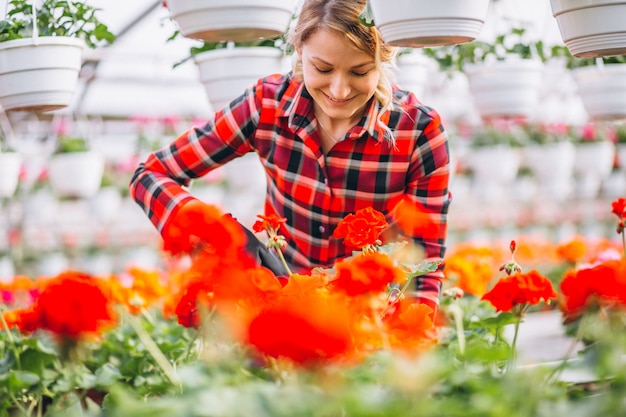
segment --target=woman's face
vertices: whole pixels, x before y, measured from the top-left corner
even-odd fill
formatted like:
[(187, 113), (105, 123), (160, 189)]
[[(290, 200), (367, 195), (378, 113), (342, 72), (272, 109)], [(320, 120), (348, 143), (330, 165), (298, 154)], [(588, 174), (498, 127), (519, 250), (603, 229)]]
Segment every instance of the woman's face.
[(321, 111), (328, 117), (337, 121), (341, 119), (348, 120), (353, 123), (361, 119), (366, 104), (373, 95), (379, 82), (380, 74), (375, 64), (374, 58), (368, 54), (357, 49), (343, 38), (327, 30), (318, 30), (298, 50), (302, 63), (303, 79), (307, 89), (315, 101), (316, 111)]

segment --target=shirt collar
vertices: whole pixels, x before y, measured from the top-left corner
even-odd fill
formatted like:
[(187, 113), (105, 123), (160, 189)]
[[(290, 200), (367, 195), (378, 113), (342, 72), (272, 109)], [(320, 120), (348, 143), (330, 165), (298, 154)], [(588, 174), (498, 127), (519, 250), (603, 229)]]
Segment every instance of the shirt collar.
[[(313, 114), (313, 99), (305, 87), (303, 82), (292, 75), (290, 78), (290, 83), (285, 92), (279, 104), (276, 114), (277, 117), (288, 117), (289, 128), (296, 129), (301, 125), (301, 121), (308, 118), (312, 118)], [(379, 142), (383, 141), (387, 134), (377, 121), (380, 109), (380, 106), (377, 100), (371, 99), (368, 104), (363, 119), (350, 131), (348, 139), (357, 139), (361, 137), (366, 133), (371, 137)], [(389, 112), (386, 112), (381, 119), (382, 123), (387, 123), (389, 119)]]

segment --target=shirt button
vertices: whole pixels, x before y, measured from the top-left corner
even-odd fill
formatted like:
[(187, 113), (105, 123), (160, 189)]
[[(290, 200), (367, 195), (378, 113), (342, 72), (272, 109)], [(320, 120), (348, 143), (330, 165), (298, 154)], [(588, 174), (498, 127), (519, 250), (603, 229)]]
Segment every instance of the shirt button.
[(322, 234), (323, 233), (325, 232), (325, 227), (323, 226), (319, 226), (319, 230)]

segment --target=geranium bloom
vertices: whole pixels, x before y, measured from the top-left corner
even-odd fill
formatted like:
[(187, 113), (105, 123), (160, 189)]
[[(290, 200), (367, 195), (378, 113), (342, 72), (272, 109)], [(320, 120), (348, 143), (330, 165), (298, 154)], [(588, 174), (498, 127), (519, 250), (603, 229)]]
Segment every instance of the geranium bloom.
[(295, 298), (283, 298), (278, 302), (264, 310), (250, 321), (248, 332), (248, 342), (254, 346), (260, 353), (277, 358), (284, 357), (300, 364), (312, 364), (346, 354), (351, 350), (350, 319), (345, 303), (339, 298), (327, 297), (319, 292), (313, 292), (306, 296)]
[(573, 239), (568, 242), (558, 245), (556, 250), (559, 257), (567, 262), (574, 264), (581, 262), (584, 258), (587, 252), (587, 245), (583, 239), (579, 238), (580, 239)]
[(556, 299), (557, 295), (550, 280), (534, 269), (527, 273), (516, 273), (500, 279), (491, 290), (480, 299), (488, 301), (499, 311), (507, 312), (511, 310), (516, 306), (538, 304), (543, 301), (547, 302), (552, 299)]
[(77, 340), (83, 337), (96, 335), (115, 322), (115, 316), (111, 300), (107, 296), (108, 292), (103, 287), (103, 281), (84, 273), (67, 271), (49, 280), (36, 300), (31, 309), (22, 311), (21, 317), (16, 320), (22, 331), (31, 331), (39, 328), (50, 331), (60, 337)]
[(560, 284), (560, 288), (563, 299), (561, 301), (561, 308), (565, 316), (569, 318), (575, 318), (583, 314), (586, 309), (599, 305), (616, 305), (626, 306), (626, 259), (606, 261), (590, 268), (568, 271)]
[(623, 233), (625, 225), (626, 215), (626, 198), (619, 198), (612, 202), (612, 213), (616, 215), (619, 220), (617, 228), (617, 233)]
[(269, 215), (257, 215), (261, 220), (256, 221), (253, 226), (253, 230), (258, 233), (263, 231), (267, 231), (269, 235), (271, 231), (277, 231), (282, 224), (286, 223), (287, 218), (281, 218), (274, 214)]
[(342, 220), (338, 224), (332, 235), (338, 239), (343, 239), (346, 246), (362, 249), (369, 245), (374, 245), (378, 243), (378, 239), (380, 234), (388, 225), (387, 221), (382, 213), (368, 206), (367, 208), (359, 210), (354, 214), (349, 214)]
[(394, 264), (393, 260), (386, 254), (374, 252), (370, 254), (357, 256), (353, 258), (345, 259), (336, 263), (335, 268), (336, 272), (335, 279), (331, 282), (331, 286), (344, 292), (348, 295), (353, 296), (370, 292), (379, 293), (385, 291), (390, 283), (395, 282), (402, 282), (406, 280), (406, 276), (404, 272)]
[(435, 235), (438, 228), (439, 220), (433, 219), (432, 216), (439, 216), (440, 213), (429, 212), (422, 204), (405, 197), (400, 202), (395, 208), (394, 213), (394, 218), (400, 228), (409, 236), (414, 236), (420, 234), (428, 236)]

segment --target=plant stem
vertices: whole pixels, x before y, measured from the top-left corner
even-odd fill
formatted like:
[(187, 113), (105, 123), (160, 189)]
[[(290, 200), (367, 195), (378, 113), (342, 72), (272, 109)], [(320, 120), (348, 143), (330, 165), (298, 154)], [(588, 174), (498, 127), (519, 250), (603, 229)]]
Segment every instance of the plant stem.
[(0, 321), (2, 322), (2, 326), (7, 336), (8, 341), (15, 356), (16, 364), (18, 370), (21, 370), (21, 364), (19, 352), (16, 345), (15, 340), (2, 313), (4, 310), (0, 308)]
[(286, 261), (282, 252), (279, 248), (276, 248), (276, 252), (277, 252), (289, 276), (293, 275)]
[(460, 354), (464, 355), (466, 344), (463, 321), (463, 312), (462, 308), (457, 304), (459, 303), (455, 303), (450, 305), (449, 310), (453, 317), (454, 318)]
[(548, 377), (548, 382), (549, 382), (558, 377), (566, 367), (568, 359), (574, 352), (575, 348), (582, 339), (588, 320), (587, 314), (583, 314), (581, 321), (574, 338), (558, 367), (553, 370)]
[(517, 351), (516, 347), (519, 331), (520, 324), (522, 319), (522, 315), (518, 316), (517, 320), (515, 324), (514, 335), (511, 347), (512, 353), (512, 363), (515, 365), (517, 361)]
[(624, 258), (626, 259), (626, 231), (624, 230), (623, 229), (621, 233), (622, 237), (622, 241), (623, 249)]
[(131, 326), (132, 326), (139, 338), (164, 374), (173, 385), (180, 385), (180, 380), (175, 370), (163, 353), (137, 319), (137, 318), (131, 315), (128, 315), (128, 319)]

